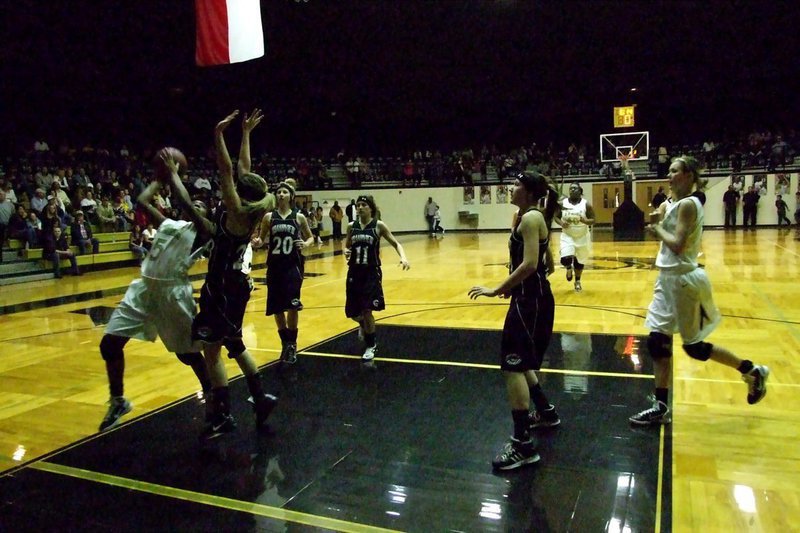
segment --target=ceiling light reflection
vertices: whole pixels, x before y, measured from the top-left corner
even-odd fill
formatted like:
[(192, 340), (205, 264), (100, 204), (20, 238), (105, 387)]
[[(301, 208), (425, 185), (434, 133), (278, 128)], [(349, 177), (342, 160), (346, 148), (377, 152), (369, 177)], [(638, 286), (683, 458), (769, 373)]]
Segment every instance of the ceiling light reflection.
[(756, 506), (754, 493), (752, 488), (744, 485), (734, 485), (734, 497), (741, 511), (748, 513), (756, 513)]

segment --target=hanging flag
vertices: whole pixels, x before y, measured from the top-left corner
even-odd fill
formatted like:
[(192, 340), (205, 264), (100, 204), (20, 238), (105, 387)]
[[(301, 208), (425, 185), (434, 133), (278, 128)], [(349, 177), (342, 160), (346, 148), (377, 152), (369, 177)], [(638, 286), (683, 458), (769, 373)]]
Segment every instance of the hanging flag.
[(200, 66), (206, 66), (237, 63), (264, 56), (264, 40), (260, 8), (260, 0), (195, 0), (197, 28), (196, 41), (196, 63)]

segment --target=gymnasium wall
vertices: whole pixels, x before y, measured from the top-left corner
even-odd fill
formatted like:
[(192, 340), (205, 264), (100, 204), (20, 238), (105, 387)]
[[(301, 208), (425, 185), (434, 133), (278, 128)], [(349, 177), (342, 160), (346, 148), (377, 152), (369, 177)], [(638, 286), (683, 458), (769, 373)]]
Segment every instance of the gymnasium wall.
[[(473, 203), (465, 204), (463, 187), (387, 189), (330, 190), (305, 192), (323, 206), (325, 216), (323, 220), (324, 230), (331, 231), (331, 222), (326, 213), (336, 199), (343, 208), (360, 194), (371, 194), (375, 199), (382, 218), (394, 233), (426, 231), (427, 227), (423, 209), (429, 196), (440, 206), (441, 225), (448, 230), (507, 230), (515, 207), (510, 204), (497, 204), (497, 185), (491, 185), (491, 203), (481, 203), (480, 186), (474, 186)], [(619, 190), (622, 201), (622, 181), (581, 182), (585, 198), (589, 199), (596, 211), (598, 224), (610, 226), (615, 208), (615, 192)], [(722, 226), (724, 222), (723, 195), (731, 181), (730, 177), (712, 177), (706, 189), (705, 226)], [(776, 197), (776, 174), (742, 174), (744, 181), (743, 194), (756, 178), (766, 177), (767, 193), (760, 198), (757, 221), (759, 226), (777, 225), (777, 216), (774, 204)], [(633, 197), (638, 206), (647, 214), (651, 209), (648, 205), (651, 194), (662, 184), (668, 192), (667, 182), (663, 180), (636, 180), (633, 185)], [(793, 221), (793, 214), (797, 206), (795, 196), (798, 186), (798, 172), (786, 173), (790, 180), (787, 193), (782, 198), (788, 205), (787, 215)], [(742, 224), (741, 201), (737, 218), (737, 226)], [(604, 201), (607, 191), (608, 201)]]

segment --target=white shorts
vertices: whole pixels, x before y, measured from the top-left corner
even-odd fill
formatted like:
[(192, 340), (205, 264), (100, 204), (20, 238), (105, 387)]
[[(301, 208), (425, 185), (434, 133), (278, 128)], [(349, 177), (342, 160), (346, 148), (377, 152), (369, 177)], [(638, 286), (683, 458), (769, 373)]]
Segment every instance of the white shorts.
[(203, 343), (193, 343), (191, 337), (192, 322), (196, 312), (195, 300), (192, 294), (192, 287), (190, 283), (168, 283), (136, 279), (131, 283), (122, 300), (112, 315), (105, 329), (105, 333), (130, 338), (154, 342), (158, 335), (168, 350), (174, 353), (183, 353), (200, 352)]
[(710, 282), (704, 270), (696, 267), (693, 271), (683, 274), (666, 271), (660, 271), (655, 283), (653, 299), (649, 307), (645, 323), (648, 329), (672, 336), (677, 330), (680, 334), (684, 344), (693, 344), (703, 341), (719, 324), (721, 315), (713, 300)]
[(560, 257), (562, 258), (570, 256), (574, 256), (579, 263), (586, 264), (591, 254), (591, 233), (587, 232), (584, 236), (576, 238), (569, 235), (562, 230), (560, 241)]

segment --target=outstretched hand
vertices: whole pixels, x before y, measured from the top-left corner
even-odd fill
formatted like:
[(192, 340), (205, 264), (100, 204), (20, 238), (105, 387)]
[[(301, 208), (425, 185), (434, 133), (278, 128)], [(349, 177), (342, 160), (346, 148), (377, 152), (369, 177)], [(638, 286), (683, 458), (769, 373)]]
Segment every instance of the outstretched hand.
[(494, 297), (498, 295), (496, 289), (491, 289), (487, 287), (479, 286), (474, 286), (468, 292), (470, 299), (476, 299), (480, 296)]
[(171, 174), (178, 175), (179, 168), (177, 163), (174, 159), (172, 155), (167, 149), (163, 149), (159, 154), (160, 159), (161, 159), (169, 170)]
[(224, 131), (230, 124), (239, 114), (239, 110), (235, 110), (218, 123), (215, 128), (215, 131), (220, 132)]
[(263, 118), (263, 113), (259, 108), (255, 108), (249, 116), (246, 112), (244, 115), (242, 123), (242, 128), (243, 132), (250, 132), (260, 123)]
[(406, 260), (401, 260), (400, 263), (401, 267), (402, 265), (403, 270), (409, 270), (410, 268), (410, 263)]

